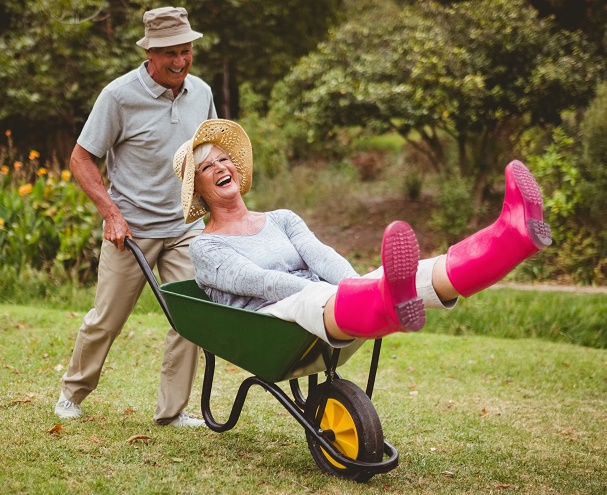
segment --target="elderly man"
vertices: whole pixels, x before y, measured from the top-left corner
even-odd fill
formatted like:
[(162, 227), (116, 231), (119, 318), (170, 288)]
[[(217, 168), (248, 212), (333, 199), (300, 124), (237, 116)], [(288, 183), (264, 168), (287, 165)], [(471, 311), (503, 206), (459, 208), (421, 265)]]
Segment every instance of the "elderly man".
[[(192, 136), (200, 122), (217, 116), (210, 87), (202, 80), (189, 74), (193, 56), (192, 42), (203, 35), (191, 29), (185, 8), (165, 7), (144, 12), (145, 36), (136, 43), (145, 49), (147, 60), (138, 68), (116, 79), (102, 90), (78, 139), (72, 154), (70, 166), (75, 178), (102, 215), (104, 239), (102, 243), (94, 308), (87, 313), (80, 328), (68, 368), (62, 379), (62, 390), (54, 411), (60, 418), (76, 418), (82, 415), (81, 402), (97, 387), (103, 365), (112, 344), (121, 331), (145, 285), (145, 279), (133, 256), (124, 246), (125, 237), (133, 238), (141, 248), (152, 266), (157, 265), (162, 282), (194, 278), (188, 252), (190, 241), (203, 226), (201, 222), (190, 225), (184, 223), (180, 201), (180, 184), (172, 169), (172, 157), (181, 144)], [(158, 425), (203, 426), (204, 422), (185, 413), (197, 368), (199, 349), (170, 329), (167, 336), (154, 421)], [(105, 157), (110, 186), (107, 191), (95, 159)]]

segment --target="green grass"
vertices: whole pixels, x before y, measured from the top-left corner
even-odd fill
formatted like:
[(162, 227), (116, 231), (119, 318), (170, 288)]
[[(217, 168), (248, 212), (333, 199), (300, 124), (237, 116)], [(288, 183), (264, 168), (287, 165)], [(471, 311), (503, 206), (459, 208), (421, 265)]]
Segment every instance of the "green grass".
[[(425, 332), (455, 335), (482, 335), (511, 338), (534, 337), (551, 341), (569, 343), (591, 347), (607, 349), (607, 298), (607, 293), (588, 294), (553, 291), (523, 291), (504, 288), (497, 288), (484, 291), (468, 299), (461, 298), (453, 311), (429, 311)], [(46, 279), (38, 288), (29, 284), (0, 295), (0, 303), (48, 307), (70, 311), (85, 312), (90, 309), (94, 299), (95, 287), (83, 288), (67, 284), (53, 285)], [(134, 311), (135, 314), (163, 313), (152, 292), (147, 285)], [(73, 326), (80, 324), (76, 321)]]
[(453, 311), (428, 311), (427, 331), (455, 335), (484, 335), (511, 338), (534, 337), (555, 342), (562, 342), (607, 349), (607, 293), (587, 294), (553, 291), (523, 291), (504, 288), (497, 288), (481, 292), (468, 299), (461, 298)]
[[(389, 473), (375, 476), (364, 486), (323, 474), (314, 463), (306, 445), (303, 429), (270, 395), (257, 388), (252, 388), (237, 426), (229, 432), (218, 434), (205, 430), (184, 430), (157, 427), (151, 424), (167, 323), (161, 313), (137, 309), (111, 351), (98, 388), (83, 404), (84, 419), (63, 422), (60, 434), (48, 433), (58, 422), (52, 411), (83, 311), (31, 305), (0, 304), (0, 417), (4, 443), (0, 453), (0, 481), (3, 493), (45, 494), (82, 493), (108, 494), (271, 493), (375, 494), (384, 493), (441, 494), (465, 493), (604, 494), (607, 490), (607, 447), (603, 439), (607, 426), (607, 351), (537, 337), (541, 328), (572, 314), (577, 325), (595, 327), (600, 318), (583, 308), (601, 308), (605, 300), (586, 295), (551, 296), (539, 303), (538, 294), (499, 289), (465, 301), (450, 313), (430, 311), (427, 329), (415, 334), (398, 334), (385, 339), (373, 401), (382, 422), (385, 438), (400, 451), (400, 465)], [(219, 360), (212, 405), (219, 420), (227, 418), (236, 389), (246, 374), (230, 364)], [(344, 376), (364, 387), (371, 349), (367, 344), (341, 370)], [(531, 338), (496, 338), (516, 325), (534, 327)], [(434, 327), (450, 322), (458, 335), (432, 333)], [(471, 327), (492, 324), (491, 336), (472, 335)], [(190, 412), (198, 412), (199, 389), (191, 397)], [(537, 304), (555, 319), (543, 324)], [(149, 435), (149, 441), (127, 442), (132, 435)]]

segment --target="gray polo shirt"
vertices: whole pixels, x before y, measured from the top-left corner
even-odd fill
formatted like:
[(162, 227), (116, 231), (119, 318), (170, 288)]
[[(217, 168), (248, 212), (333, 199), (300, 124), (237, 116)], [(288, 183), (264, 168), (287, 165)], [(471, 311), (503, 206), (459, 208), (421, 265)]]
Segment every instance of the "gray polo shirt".
[(172, 168), (173, 155), (182, 144), (192, 137), (200, 123), (208, 119), (217, 117), (210, 87), (198, 77), (188, 75), (178, 96), (174, 98), (172, 91), (157, 84), (149, 75), (144, 62), (140, 67), (116, 79), (102, 90), (77, 141), (79, 145), (98, 158), (106, 156), (108, 177), (111, 183), (108, 193), (123, 214), (135, 237), (148, 238), (176, 237), (193, 228), (202, 228), (202, 221), (185, 225), (180, 197), (181, 185)]

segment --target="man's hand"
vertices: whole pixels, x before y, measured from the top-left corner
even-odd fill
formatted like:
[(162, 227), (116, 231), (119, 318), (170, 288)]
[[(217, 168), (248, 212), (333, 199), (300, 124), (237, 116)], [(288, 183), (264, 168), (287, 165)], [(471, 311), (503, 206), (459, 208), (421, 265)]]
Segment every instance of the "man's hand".
[(105, 223), (103, 231), (104, 239), (105, 239), (113, 243), (119, 251), (124, 251), (125, 248), (124, 243), (125, 238), (128, 237), (132, 239), (132, 234), (128, 225), (121, 213), (118, 211), (115, 213), (111, 214), (105, 219)]

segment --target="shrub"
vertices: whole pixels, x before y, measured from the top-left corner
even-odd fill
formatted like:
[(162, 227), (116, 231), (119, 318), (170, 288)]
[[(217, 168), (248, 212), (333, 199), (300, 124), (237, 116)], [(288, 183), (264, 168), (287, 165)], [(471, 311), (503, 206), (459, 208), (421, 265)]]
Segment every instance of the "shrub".
[(474, 208), (470, 199), (472, 186), (471, 181), (455, 175), (444, 178), (440, 184), (440, 192), (436, 200), (437, 208), (433, 211), (430, 223), (432, 227), (436, 228), (443, 236), (444, 240), (447, 245), (451, 245), (457, 241), (467, 229), (474, 215)]
[[(584, 284), (603, 283), (607, 280), (607, 238), (605, 220), (598, 212), (604, 211), (602, 190), (607, 186), (607, 180), (600, 181), (600, 173), (592, 177), (589, 173), (593, 166), (588, 164), (586, 158), (579, 160), (581, 154), (580, 145), (561, 128), (556, 128), (553, 134), (553, 139), (543, 155), (531, 157), (528, 162), (543, 187), (545, 199), (545, 217), (552, 229), (553, 245), (546, 250), (542, 257), (548, 269), (546, 276), (568, 278), (571, 282)], [(534, 275), (537, 268), (531, 262), (527, 267)], [(587, 148), (591, 146), (586, 135), (583, 139)], [(590, 125), (586, 119), (584, 126), (587, 130)]]
[(17, 153), (12, 146), (10, 131), (6, 131), (8, 145), (0, 150), (0, 257), (5, 265), (12, 266), (17, 276), (27, 268), (49, 272), (55, 267), (65, 272), (77, 282), (88, 283), (95, 281), (99, 246), (101, 239), (100, 220), (96, 210), (83, 191), (74, 183), (68, 170), (63, 170), (55, 163), (38, 166), (38, 152), (31, 150), (27, 160), (17, 160)]
[(406, 198), (412, 201), (417, 201), (420, 197), (422, 192), (424, 180), (423, 175), (418, 168), (411, 167), (406, 173), (404, 177), (403, 184)]
[(243, 84), (240, 88), (241, 117), (239, 122), (248, 134), (252, 144), (254, 161), (254, 180), (260, 182), (273, 178), (286, 169), (287, 165), (287, 157), (284, 132), (270, 120), (261, 117), (262, 98), (252, 90), (248, 84)]
[(597, 230), (604, 231), (607, 227), (605, 216), (607, 209), (607, 196), (605, 192), (607, 184), (607, 81), (598, 87), (596, 97), (587, 110), (581, 126), (581, 137), (583, 152), (583, 159), (579, 164), (580, 174), (583, 180), (581, 193), (584, 200), (584, 204), (592, 221), (597, 223)]

